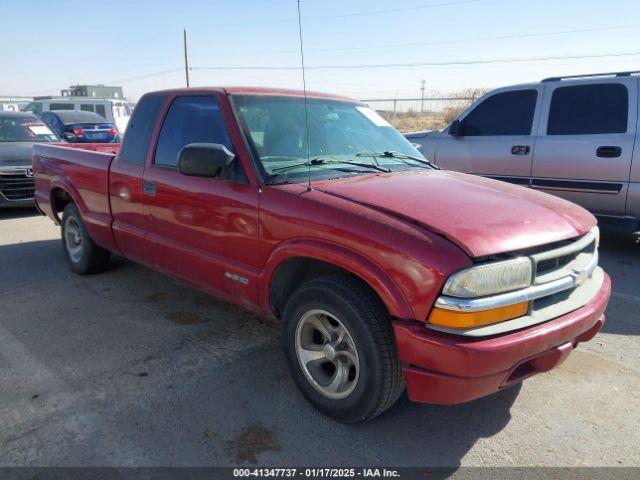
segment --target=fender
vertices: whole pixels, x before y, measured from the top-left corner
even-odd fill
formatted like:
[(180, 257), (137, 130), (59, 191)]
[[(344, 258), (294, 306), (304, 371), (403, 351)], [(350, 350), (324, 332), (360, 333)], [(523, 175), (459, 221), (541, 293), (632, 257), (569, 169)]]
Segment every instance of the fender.
[(385, 271), (376, 264), (359, 253), (341, 246), (320, 241), (299, 239), (287, 241), (277, 246), (271, 253), (262, 274), (259, 290), (259, 297), (262, 308), (266, 311), (271, 311), (269, 294), (271, 282), (276, 269), (287, 260), (298, 257), (310, 258), (333, 264), (354, 274), (367, 283), (380, 297), (391, 315), (398, 318), (407, 319), (415, 318), (411, 307), (401, 291)]
[(100, 214), (90, 211), (76, 187), (64, 177), (56, 176), (51, 179), (50, 184), (49, 200), (55, 223), (60, 225), (61, 221), (60, 217), (55, 211), (53, 207), (53, 190), (57, 188), (64, 190), (70, 196), (72, 200), (78, 208), (90, 237), (98, 245), (119, 255), (123, 255), (116, 244), (113, 236), (112, 223), (112, 218), (107, 215)]
[(61, 221), (60, 217), (53, 207), (54, 203), (53, 196), (54, 189), (61, 189), (67, 193), (78, 208), (82, 216), (86, 217), (88, 212), (88, 208), (74, 185), (65, 178), (61, 176), (55, 176), (50, 181), (49, 202), (52, 207), (52, 211), (55, 223), (59, 225)]

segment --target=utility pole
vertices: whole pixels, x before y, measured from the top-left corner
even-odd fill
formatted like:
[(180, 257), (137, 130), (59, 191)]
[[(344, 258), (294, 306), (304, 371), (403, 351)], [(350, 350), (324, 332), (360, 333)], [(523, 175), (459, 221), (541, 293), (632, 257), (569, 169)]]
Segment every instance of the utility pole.
[(425, 85), (425, 79), (421, 80), (421, 86), (420, 91), (421, 89), (421, 101), (420, 114), (423, 115), (424, 111), (424, 103)]
[(187, 56), (187, 36), (186, 29), (183, 29), (184, 49), (184, 56), (185, 70), (186, 86), (188, 87), (190, 86), (189, 77), (188, 54)]
[(398, 91), (396, 91), (393, 102), (393, 113), (392, 120), (391, 124), (395, 126), (396, 119), (397, 113), (397, 101)]

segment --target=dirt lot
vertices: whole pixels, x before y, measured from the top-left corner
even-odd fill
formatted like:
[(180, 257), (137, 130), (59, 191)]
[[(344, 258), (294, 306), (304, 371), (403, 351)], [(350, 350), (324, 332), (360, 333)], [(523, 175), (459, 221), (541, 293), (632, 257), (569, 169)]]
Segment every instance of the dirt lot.
[(104, 465), (261, 465), (530, 466), (640, 466), (640, 248), (624, 238), (604, 236), (601, 262), (613, 278), (614, 291), (603, 332), (590, 343), (581, 345), (558, 370), (527, 380), (523, 386), (461, 406), (435, 406), (412, 404), (404, 398), (390, 411), (366, 425), (346, 426), (327, 420), (306, 404), (288, 377), (278, 343), (278, 329), (252, 315), (125, 260), (116, 259), (109, 273), (84, 278), (71, 273), (63, 261), (58, 230), (49, 220), (31, 213), (0, 213), (0, 465), (61, 466)]

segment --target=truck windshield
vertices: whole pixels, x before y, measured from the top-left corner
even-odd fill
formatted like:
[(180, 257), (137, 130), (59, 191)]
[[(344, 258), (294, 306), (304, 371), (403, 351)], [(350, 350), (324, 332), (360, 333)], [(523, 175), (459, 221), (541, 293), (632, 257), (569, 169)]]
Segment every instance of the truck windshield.
[[(335, 178), (357, 174), (377, 173), (377, 169), (355, 164), (368, 162), (389, 171), (404, 170), (414, 168), (429, 168), (424, 162), (391, 156), (367, 156), (358, 154), (364, 152), (383, 152), (392, 151), (419, 159), (424, 158), (410, 143), (375, 111), (365, 105), (336, 100), (307, 98), (308, 132), (307, 136), (304, 97), (265, 95), (233, 95), (234, 104), (254, 152), (268, 176), (273, 177), (271, 183), (305, 181), (310, 171), (313, 179)], [(309, 159), (314, 160), (320, 158), (333, 161), (313, 161), (310, 166), (307, 162), (307, 141), (309, 146)], [(286, 179), (283, 178), (282, 172), (286, 172)]]
[(45, 123), (35, 118), (23, 116), (7, 116), (9, 117), (0, 116), (0, 142), (54, 142), (59, 140), (55, 133), (53, 133)]

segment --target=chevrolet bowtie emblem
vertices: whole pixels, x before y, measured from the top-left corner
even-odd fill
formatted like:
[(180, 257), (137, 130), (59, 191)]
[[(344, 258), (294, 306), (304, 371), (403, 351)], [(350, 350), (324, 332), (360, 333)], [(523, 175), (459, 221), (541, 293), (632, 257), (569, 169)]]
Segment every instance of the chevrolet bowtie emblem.
[(576, 285), (579, 286), (583, 284), (586, 281), (587, 277), (587, 271), (585, 270), (580, 270), (574, 269), (571, 275), (574, 277)]

